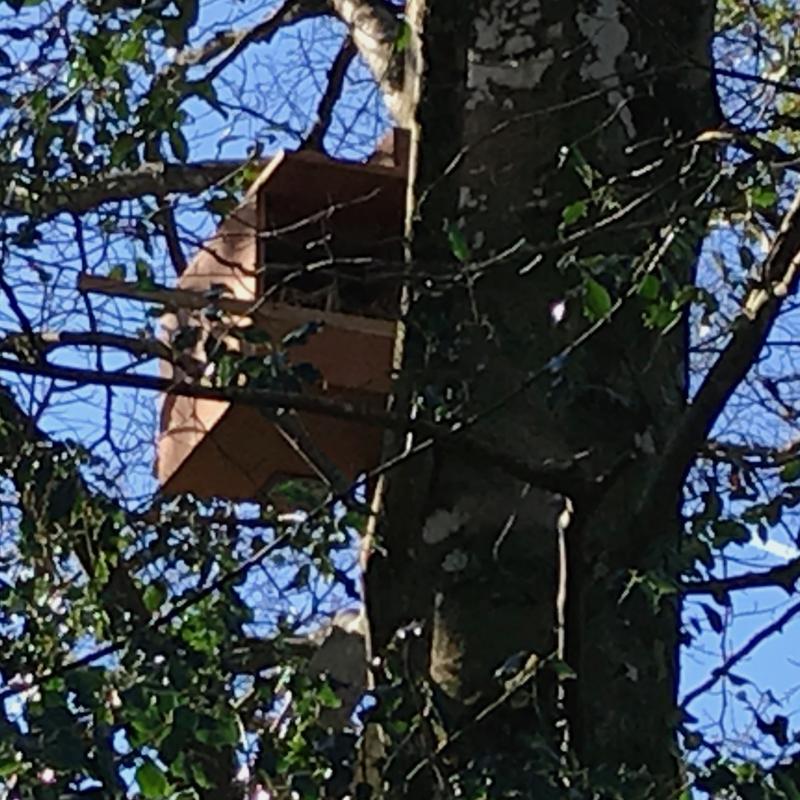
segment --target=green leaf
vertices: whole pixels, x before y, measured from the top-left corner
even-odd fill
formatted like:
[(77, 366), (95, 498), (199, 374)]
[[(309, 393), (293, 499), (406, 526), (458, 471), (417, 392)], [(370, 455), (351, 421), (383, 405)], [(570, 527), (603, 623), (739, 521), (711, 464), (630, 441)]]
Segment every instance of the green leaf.
[(566, 227), (573, 224), (586, 216), (588, 211), (588, 206), (585, 200), (579, 200), (564, 208), (562, 212), (562, 225)]
[(256, 345), (271, 343), (271, 337), (268, 331), (255, 325), (249, 325), (248, 327), (234, 328), (230, 333), (248, 343)]
[(154, 612), (160, 608), (166, 598), (167, 594), (165, 587), (159, 583), (153, 582), (146, 587), (142, 597), (144, 604), (148, 611)]
[(191, 773), (195, 783), (201, 788), (208, 789), (213, 787), (213, 782), (206, 774), (201, 764), (193, 761), (190, 765)]
[(605, 316), (610, 312), (612, 304), (611, 297), (606, 288), (592, 277), (586, 279), (584, 286), (584, 310), (587, 317), (592, 320), (600, 319)]
[(559, 680), (571, 680), (577, 678), (577, 674), (573, 668), (566, 662), (560, 659), (554, 659), (549, 665), (550, 668), (555, 674)]
[(664, 329), (673, 324), (681, 313), (670, 306), (672, 305), (662, 300), (657, 300), (648, 306), (644, 314), (644, 322), (646, 327), (650, 329)]
[(143, 797), (153, 799), (165, 797), (168, 790), (168, 782), (166, 777), (162, 771), (151, 761), (146, 761), (136, 770), (136, 779)]
[(780, 472), (780, 479), (784, 482), (788, 483), (796, 481), (800, 476), (800, 459), (795, 459), (784, 465)]
[(136, 143), (134, 137), (130, 134), (122, 134), (117, 137), (112, 145), (110, 155), (110, 160), (111, 166), (119, 166), (124, 163), (127, 158), (136, 148)]
[(758, 186), (752, 189), (749, 196), (753, 205), (760, 208), (770, 208), (777, 202), (778, 196), (776, 191), (770, 187)]
[(397, 36), (395, 40), (395, 45), (396, 51), (401, 53), (405, 51), (408, 47), (410, 45), (412, 32), (411, 27), (406, 20), (401, 22)]
[(105, 679), (105, 669), (101, 667), (86, 667), (73, 670), (66, 674), (65, 680), (67, 687), (75, 692), (79, 701), (87, 708), (91, 706), (96, 699), (98, 693), (104, 685)]
[(707, 604), (702, 604), (702, 607), (705, 613), (710, 626), (715, 633), (719, 634), (723, 632), (725, 626), (722, 616), (714, 608)]
[(660, 292), (661, 284), (657, 277), (652, 274), (647, 274), (642, 281), (639, 287), (639, 295), (644, 299), (650, 301), (656, 300)]
[(218, 719), (205, 715), (194, 732), (194, 738), (203, 743), (218, 747), (236, 744), (239, 738), (239, 729), (235, 718), (231, 716)]
[(341, 707), (342, 701), (340, 697), (338, 697), (334, 690), (328, 683), (324, 683), (320, 687), (317, 694), (317, 697), (322, 707), (335, 709)]
[(148, 263), (141, 259), (136, 259), (135, 263), (136, 281), (137, 288), (144, 290), (152, 290), (155, 285), (151, 268)]
[(449, 224), (447, 230), (448, 240), (452, 254), (462, 263), (466, 263), (470, 260), (471, 256), (470, 250), (463, 233), (460, 229), (453, 224)]
[(775, 778), (776, 783), (783, 792), (785, 796), (788, 800), (800, 800), (800, 791), (794, 780), (782, 770), (778, 769), (773, 773)]
[(20, 764), (14, 753), (0, 757), (0, 778), (6, 778), (19, 771), (20, 771)]
[(311, 337), (319, 332), (324, 325), (321, 321), (311, 320), (286, 334), (282, 339), (282, 346), (287, 348), (290, 347), (305, 345)]
[(189, 148), (187, 140), (181, 131), (176, 128), (172, 128), (169, 133), (169, 139), (171, 147), (177, 159), (182, 162), (186, 162), (189, 154)]
[(69, 476), (60, 479), (50, 493), (48, 505), (49, 518), (55, 521), (59, 521), (69, 517), (75, 508), (79, 496), (78, 485), (74, 476)]
[(712, 526), (714, 533), (714, 546), (722, 548), (731, 543), (740, 544), (745, 544), (749, 542), (751, 538), (748, 528), (743, 524), (734, 520), (717, 520), (713, 522)]
[(141, 38), (135, 36), (122, 41), (118, 45), (116, 55), (118, 60), (123, 61), (138, 61), (145, 52), (144, 44)]

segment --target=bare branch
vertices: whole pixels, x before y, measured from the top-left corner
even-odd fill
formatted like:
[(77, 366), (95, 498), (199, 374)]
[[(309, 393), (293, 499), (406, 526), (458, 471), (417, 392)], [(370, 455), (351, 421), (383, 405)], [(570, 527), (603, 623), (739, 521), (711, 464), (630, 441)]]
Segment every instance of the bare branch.
[(749, 641), (733, 654), (720, 666), (713, 670), (711, 676), (704, 682), (686, 695), (681, 704), (685, 707), (714, 686), (717, 682), (731, 671), (735, 665), (745, 658), (761, 643), (774, 634), (782, 630), (787, 623), (800, 613), (800, 601), (790, 607), (777, 619), (754, 635)]
[(330, 126), (334, 108), (341, 95), (347, 71), (357, 51), (352, 39), (348, 36), (343, 42), (328, 72), (325, 90), (318, 105), (316, 120), (311, 130), (300, 147), (322, 151), (324, 138)]
[(178, 68), (207, 63), (217, 57), (222, 56), (221, 60), (197, 83), (209, 83), (250, 45), (259, 42), (268, 42), (280, 28), (307, 19), (328, 13), (328, 6), (326, 0), (287, 0), (280, 7), (254, 26), (236, 31), (230, 30), (219, 33), (204, 45), (199, 48), (179, 54), (173, 63)]

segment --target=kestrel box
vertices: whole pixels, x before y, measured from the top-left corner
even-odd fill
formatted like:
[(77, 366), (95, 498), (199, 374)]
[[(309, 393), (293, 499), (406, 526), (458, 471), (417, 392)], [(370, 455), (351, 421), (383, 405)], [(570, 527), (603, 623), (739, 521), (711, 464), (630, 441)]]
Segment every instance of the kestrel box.
[[(281, 351), (290, 373), (293, 365), (310, 364), (319, 378), (304, 391), (376, 410), (383, 410), (390, 387), (396, 344), (399, 280), (407, 172), (407, 150), (404, 132), (395, 131), (391, 143), (364, 165), (336, 160), (312, 151), (277, 154), (264, 168), (241, 203), (199, 251), (179, 279), (178, 288), (207, 296), (213, 310), (216, 297), (232, 300), (243, 313), (223, 314), (221, 320), (187, 307), (162, 318), (167, 338), (194, 325), (203, 331), (192, 355), (200, 361), (209, 358), (202, 345), (224, 325), (230, 333), (235, 326), (249, 325), (268, 334), (267, 352), (294, 330), (301, 343)], [(291, 427), (280, 423), (273, 410), (215, 400), (167, 395), (163, 401), (156, 470), (164, 494), (191, 492), (200, 497), (222, 496), (234, 499), (257, 499), (281, 478), (319, 477), (320, 465), (331, 464), (338, 474), (350, 481), (379, 463), (382, 432), (376, 427), (306, 411), (293, 416)], [(166, 376), (185, 378), (167, 364)], [(228, 336), (226, 346), (235, 348), (238, 338)]]

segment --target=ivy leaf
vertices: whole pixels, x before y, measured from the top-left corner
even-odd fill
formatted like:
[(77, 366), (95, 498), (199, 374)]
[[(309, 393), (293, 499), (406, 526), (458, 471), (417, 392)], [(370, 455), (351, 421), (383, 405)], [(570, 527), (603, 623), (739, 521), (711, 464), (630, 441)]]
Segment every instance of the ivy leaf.
[(643, 279), (639, 287), (639, 295), (644, 299), (650, 301), (656, 300), (660, 292), (661, 285), (659, 280), (653, 274), (648, 274)]
[(757, 727), (761, 733), (771, 736), (779, 746), (786, 746), (788, 743), (788, 719), (786, 716), (777, 714), (770, 723), (756, 714)]
[(395, 48), (398, 53), (404, 52), (410, 44), (411, 40), (411, 28), (407, 21), (402, 21), (395, 41)]
[(745, 544), (749, 542), (751, 538), (750, 533), (745, 525), (737, 521), (728, 519), (729, 520), (717, 520), (712, 523), (714, 534), (714, 546), (722, 548), (732, 543), (739, 544)]
[(126, 278), (126, 270), (124, 265), (120, 264), (115, 264), (117, 265), (112, 266), (108, 273), (107, 277), (114, 280), (120, 280), (124, 281)]
[(610, 312), (612, 304), (611, 297), (606, 288), (592, 277), (586, 279), (584, 286), (584, 311), (587, 317), (591, 320), (596, 320), (605, 316)]
[(162, 771), (151, 761), (146, 761), (136, 770), (136, 779), (143, 797), (153, 799), (164, 798), (168, 790), (168, 782), (166, 777)]
[(169, 135), (169, 139), (171, 147), (175, 155), (178, 160), (185, 163), (188, 159), (189, 149), (188, 143), (184, 135), (179, 129), (175, 128), (170, 130)]
[(110, 162), (111, 166), (119, 166), (123, 164), (128, 157), (136, 149), (136, 143), (134, 137), (130, 134), (125, 133), (117, 137), (111, 147), (110, 156)]
[(137, 288), (144, 290), (151, 290), (155, 287), (152, 271), (148, 263), (141, 259), (137, 259), (135, 263), (136, 281)]
[(143, 602), (148, 611), (154, 612), (160, 608), (166, 598), (167, 593), (165, 588), (161, 583), (153, 582), (146, 587), (142, 596)]
[(565, 207), (562, 212), (562, 226), (565, 227), (572, 225), (587, 215), (588, 206), (585, 200), (579, 200)]
[(447, 228), (448, 239), (451, 251), (455, 258), (462, 263), (466, 263), (470, 260), (471, 256), (470, 250), (463, 233), (458, 227), (451, 223)]
[(712, 607), (707, 604), (702, 604), (702, 607), (705, 613), (710, 626), (715, 633), (720, 634), (724, 631), (724, 623), (721, 615)]
[(340, 708), (342, 704), (342, 700), (337, 695), (333, 688), (326, 682), (319, 687), (317, 694), (317, 698), (321, 706), (325, 708), (329, 708), (333, 709)]
[(290, 347), (303, 345), (307, 343), (310, 337), (319, 332), (323, 326), (321, 322), (312, 320), (293, 330), (286, 334), (282, 339), (282, 346), (287, 348)]
[(780, 478), (783, 482), (788, 483), (796, 481), (800, 476), (800, 459), (795, 459), (784, 465), (780, 472)]
[(770, 208), (776, 203), (778, 198), (775, 190), (769, 187), (759, 186), (750, 191), (750, 199), (753, 205), (760, 208)]

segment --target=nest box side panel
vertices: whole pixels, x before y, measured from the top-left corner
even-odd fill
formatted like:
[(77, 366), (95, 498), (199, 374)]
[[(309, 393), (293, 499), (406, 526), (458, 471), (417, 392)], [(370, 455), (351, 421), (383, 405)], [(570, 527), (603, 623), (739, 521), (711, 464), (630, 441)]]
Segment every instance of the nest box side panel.
[[(224, 497), (234, 500), (253, 500), (259, 498), (281, 479), (319, 477), (314, 468), (290, 443), (271, 420), (253, 406), (229, 406), (212, 427), (199, 437), (193, 420), (182, 430), (178, 428), (170, 430), (170, 447), (179, 459), (176, 467), (170, 472), (168, 459), (159, 460), (162, 491), (167, 495), (190, 492), (201, 498)], [(317, 448), (328, 458), (347, 479), (353, 481), (363, 472), (376, 466), (380, 457), (381, 429), (321, 415), (301, 414), (300, 421)], [(373, 395), (365, 398), (348, 395), (341, 399), (379, 407), (380, 399)]]
[[(173, 487), (168, 493), (193, 490), (191, 486), (176, 490), (175, 485), (187, 483), (186, 462), (223, 417), (229, 408), (229, 404), (219, 401), (170, 395), (166, 395), (163, 399), (161, 414), (161, 431), (158, 441), (155, 473), (163, 491), (169, 486)], [(191, 474), (187, 481), (191, 483)]]
[[(205, 242), (178, 280), (178, 288), (206, 293), (215, 283), (227, 287), (224, 296), (252, 302), (258, 285), (256, 266), (258, 222), (257, 197), (253, 194), (248, 196), (222, 223), (214, 235)], [(229, 403), (178, 396), (164, 396), (161, 414), (161, 431), (158, 443), (155, 472), (163, 489), (180, 485), (185, 487), (172, 492), (194, 490), (194, 480), (207, 481), (204, 475), (193, 476), (185, 468), (185, 462), (228, 411)], [(198, 314), (186, 310), (162, 316), (162, 337), (168, 342), (184, 326), (208, 326), (198, 321)], [(184, 377), (176, 374), (171, 364), (161, 362), (160, 370), (163, 378)], [(200, 365), (204, 360), (201, 336), (193, 354)], [(241, 484), (241, 476), (235, 482)]]
[[(275, 428), (257, 409), (220, 404), (225, 406), (225, 410), (211, 428), (198, 437), (188, 436), (181, 440), (181, 430), (170, 431), (170, 436), (183, 445), (182, 458), (177, 468), (162, 483), (162, 490), (166, 495), (190, 492), (201, 498), (224, 497), (234, 500), (250, 500), (258, 498), (269, 479), (272, 469), (271, 461), (277, 452), (291, 463), (294, 455)], [(296, 463), (295, 468), (300, 469), (302, 465)]]
[(222, 222), (214, 235), (207, 239), (178, 280), (179, 288), (205, 292), (213, 284), (224, 284), (232, 297), (244, 300), (254, 300), (258, 284), (257, 273), (258, 206), (256, 196), (250, 195)]

